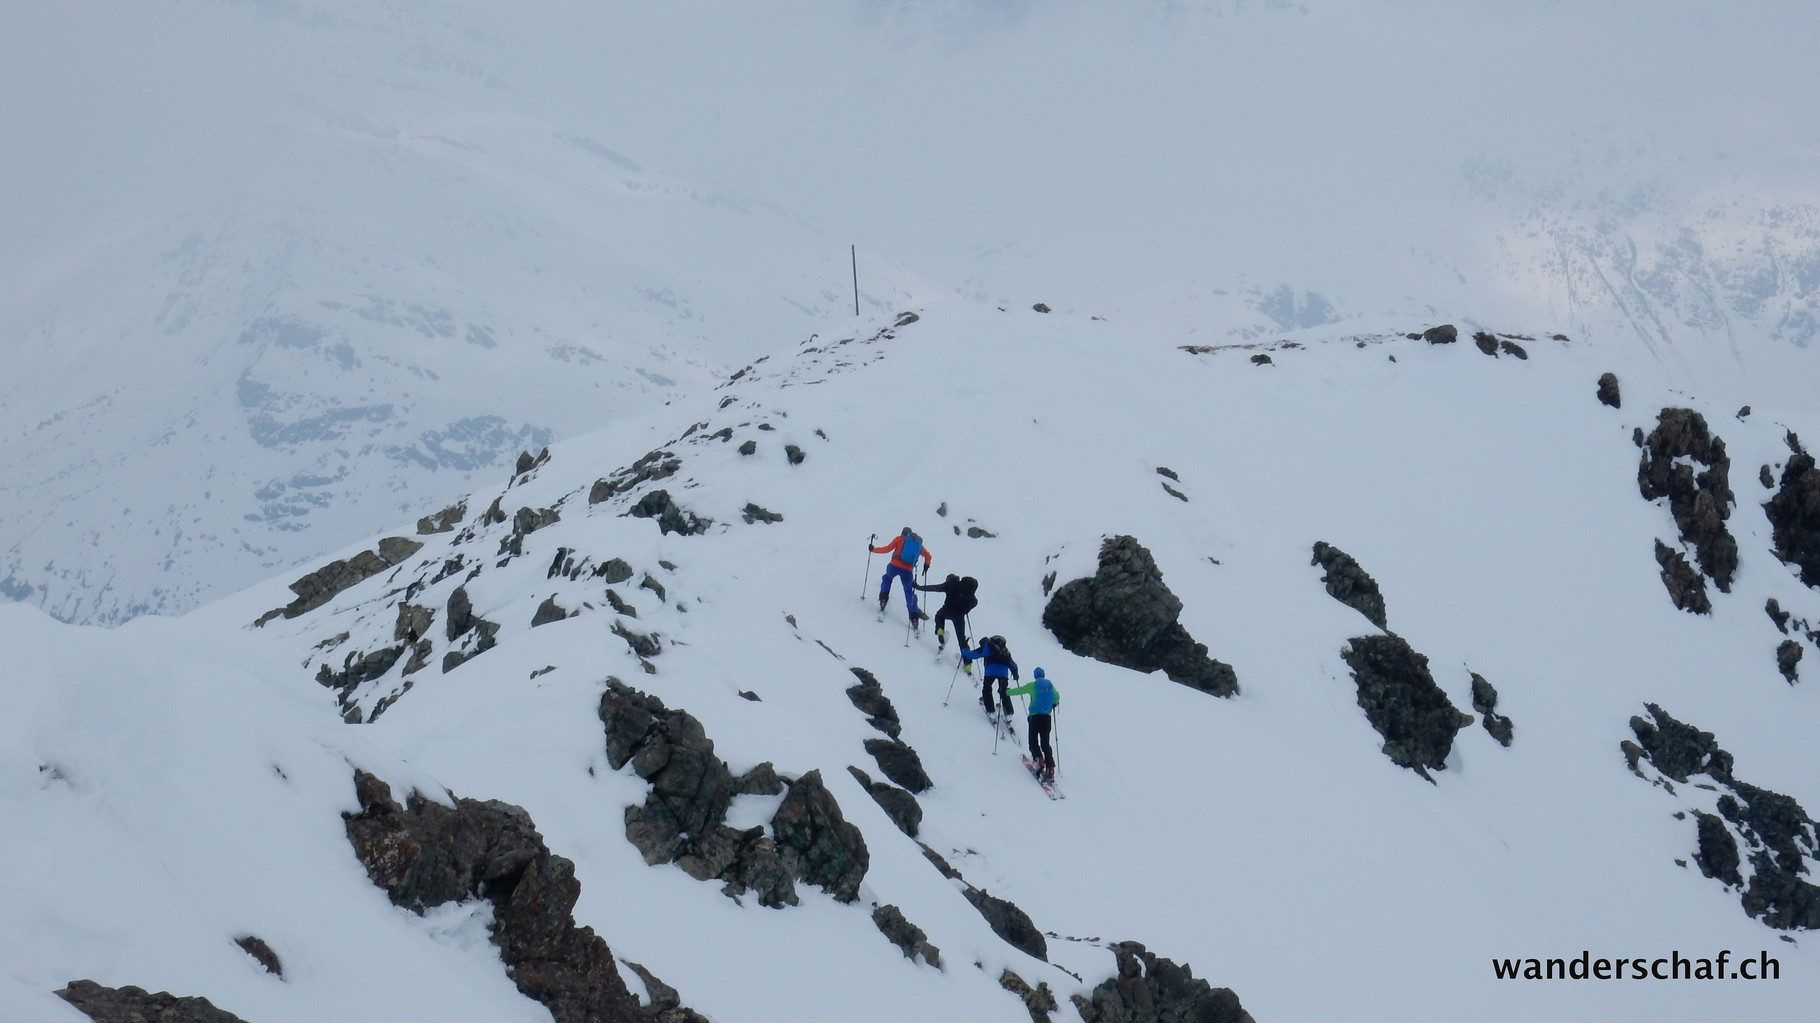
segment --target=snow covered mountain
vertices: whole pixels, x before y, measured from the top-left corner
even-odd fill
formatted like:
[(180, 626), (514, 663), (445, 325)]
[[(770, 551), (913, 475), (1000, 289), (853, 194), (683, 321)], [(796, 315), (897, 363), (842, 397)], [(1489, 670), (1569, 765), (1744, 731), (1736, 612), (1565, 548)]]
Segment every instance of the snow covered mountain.
[[(74, 1021), (108, 999), (198, 998), (251, 1023), (327, 1018), (965, 1020), (1806, 1018), (1820, 987), (1816, 955), (1814, 652), (1820, 633), (1812, 405), (1716, 405), (1643, 351), (1540, 329), (1474, 333), (1427, 320), (1376, 333), (1308, 330), (1265, 344), (1206, 346), (1084, 315), (947, 300), (797, 343), (667, 407), (564, 442), (445, 511), (427, 507), (316, 565), (174, 619), (143, 617), (112, 631), (61, 624), (22, 604), (0, 613), (9, 713), (1, 737), (0, 1005), (8, 1018)], [(981, 714), (974, 682), (905, 625), (901, 593), (875, 621), (880, 560), (860, 544), (906, 524), (922, 532), (934, 567), (981, 580), (973, 632), (1006, 636), (1027, 681), (1038, 665), (1057, 683), (1061, 800), (1047, 800)], [(966, 366), (936, 387), (930, 367)]]
[(1541, 321), (1576, 338), (1637, 345), (1714, 400), (1762, 401), (1773, 379), (1790, 402), (1811, 388), (1820, 248), (1811, 178), (1816, 79), (1805, 71), (1816, 14), (1778, 4), (1717, 12), (1695, 2), (1601, 5), (1226, 2), (1120, 5), (826, 0), (742, 7), (687, 2), (640, 8), (562, 0), (527, 10), (449, 0), (193, 0), (142, 8), (74, 0), (16, 12), (0, 42), (0, 183), (17, 199), (0, 210), (0, 342), (8, 370), (0, 396), (0, 591), (74, 622), (117, 623), (142, 612), (178, 612), (335, 549), (393, 519), (457, 499), (526, 451), (650, 409), (761, 353), (818, 332), (854, 299), (849, 245), (859, 246), (859, 303), (869, 316), (952, 295), (1023, 309), (1035, 302), (1216, 345), (1316, 328), (1369, 333), (1416, 319), (1482, 328)]

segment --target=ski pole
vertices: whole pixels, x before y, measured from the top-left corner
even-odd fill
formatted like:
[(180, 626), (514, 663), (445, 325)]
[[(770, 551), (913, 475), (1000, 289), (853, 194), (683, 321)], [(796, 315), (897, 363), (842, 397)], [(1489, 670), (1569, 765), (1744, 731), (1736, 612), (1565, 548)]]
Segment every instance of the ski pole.
[(863, 601), (866, 596), (866, 588), (870, 578), (870, 561), (873, 553), (872, 548), (876, 546), (876, 533), (869, 536), (868, 547), (868, 554), (865, 573), (862, 582), (862, 590), (859, 598)]
[(960, 672), (961, 659), (957, 658), (955, 666), (951, 673), (951, 678), (950, 687), (943, 703), (944, 707), (948, 706), (952, 695), (952, 691), (957, 680)]

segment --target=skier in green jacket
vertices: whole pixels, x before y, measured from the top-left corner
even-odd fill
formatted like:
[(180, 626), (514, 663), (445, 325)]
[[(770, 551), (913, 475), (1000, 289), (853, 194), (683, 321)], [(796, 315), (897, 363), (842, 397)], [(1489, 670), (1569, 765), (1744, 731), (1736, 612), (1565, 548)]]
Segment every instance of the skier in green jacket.
[(1041, 667), (1034, 669), (1032, 682), (1007, 690), (1006, 695), (1028, 695), (1030, 699), (1028, 707), (1028, 742), (1032, 761), (1040, 767), (1042, 780), (1045, 784), (1054, 783), (1055, 760), (1051, 744), (1052, 714), (1059, 709), (1060, 695)]

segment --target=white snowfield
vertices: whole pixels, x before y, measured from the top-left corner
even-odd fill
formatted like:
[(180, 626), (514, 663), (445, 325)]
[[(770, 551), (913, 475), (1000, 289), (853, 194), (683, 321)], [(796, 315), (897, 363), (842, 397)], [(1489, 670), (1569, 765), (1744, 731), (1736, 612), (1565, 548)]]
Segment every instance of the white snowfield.
[(856, 300), (868, 317), (957, 296), (1025, 309), (1036, 302), (1209, 344), (1434, 319), (1494, 329), (1520, 323), (1645, 348), (1709, 401), (1798, 400), (1812, 377), (1786, 370), (1820, 339), (1820, 208), (1811, 175), (1820, 78), (1807, 71), (1820, 12), (1798, 5), (1649, 0), (1580, 4), (1207, 0), (1106, 5), (1077, 0), (799, 0), (786, 4), (486, 4), (465, 0), (200, 0), (126, 7), (108, 0), (62, 0), (13, 11), (0, 38), (0, 239), (0, 592), (68, 621), (112, 625), (145, 613), (182, 613), (497, 479), (519, 453), (645, 412), (766, 351), (807, 337)]
[[(1713, 813), (1717, 790), (1639, 778), (1618, 748), (1647, 702), (1717, 737), (1742, 781), (1820, 806), (1820, 658), (1807, 638), (1802, 682), (1779, 675), (1768, 598), (1814, 629), (1820, 598), (1771, 554), (1757, 467), (1787, 462), (1786, 431), (1820, 440), (1814, 407), (1758, 401), (1751, 414), (1672, 387), (1660, 363), (1628, 347), (1523, 331), (1527, 360), (1405, 338), (1433, 321), (1367, 334), (1296, 331), (1293, 345), (1184, 352), (1180, 338), (1079, 315), (955, 301), (917, 306), (918, 320), (837, 318), (722, 385), (611, 429), (555, 444), (547, 464), (471, 496), (463, 526), (304, 616), (250, 623), (293, 599), (283, 576), (176, 619), (145, 617), (112, 631), (60, 624), (22, 604), (0, 608), (0, 699), (0, 1018), (73, 1022), (83, 1018), (51, 992), (79, 978), (204, 998), (250, 1022), (550, 1018), (516, 991), (487, 936), (484, 902), (413, 916), (369, 882), (342, 831), (358, 767), (394, 786), (522, 805), (583, 885), (576, 918), (713, 1020), (1028, 1020), (1024, 1005), (998, 985), (1005, 968), (1069, 1001), (1111, 976), (1110, 942), (1134, 940), (1236, 994), (1256, 1020), (1809, 1019), (1820, 985), (1811, 932), (1768, 928), (1695, 863), (1695, 810)], [(800, 906), (770, 910), (640, 857), (622, 822), (648, 784), (607, 764), (598, 702), (611, 676), (696, 716), (735, 774), (767, 760), (789, 778), (817, 769), (867, 843), (871, 865), (854, 905), (802, 884)], [(934, 569), (981, 580), (974, 633), (1006, 635), (1025, 679), (1040, 665), (1062, 692), (1057, 737), (1064, 801), (1046, 800), (927, 635), (907, 641), (901, 595), (874, 621), (880, 559), (861, 548), (908, 525), (925, 537)], [(1090, 575), (1104, 537), (1133, 535), (1153, 553), (1191, 634), (1236, 671), (1242, 692), (1228, 700), (1067, 653), (1041, 625), (1045, 583)], [(1509, 749), (1470, 724), (1431, 783), (1383, 755), (1340, 650), (1378, 628), (1326, 594), (1310, 550), (1320, 540), (1352, 554), (1382, 587), (1390, 628), (1421, 653), (1454, 707), (1471, 712), (1470, 672), (1490, 680), (1515, 728)], [(1665, 405), (1699, 410), (1729, 450), (1740, 570), (1707, 617), (1675, 610), (1658, 576), (1654, 541), (1680, 546), (1668, 508), (1639, 496), (1633, 429), (1651, 430)], [(876, 733), (844, 695), (856, 666), (876, 674), (930, 777), (920, 838), (978, 887), (1020, 906), (1049, 937), (1047, 964), (1006, 945), (846, 771), (882, 775), (861, 744)], [(1578, 959), (1775, 959), (1776, 980), (1498, 980), (1494, 959)], [(435, 610), (429, 664), (404, 679), (404, 660), (347, 694), (355, 725), (313, 676), (395, 642), (400, 600)], [(496, 645), (444, 673), (446, 603), (457, 584), (498, 631)], [(871, 923), (873, 904), (895, 904), (941, 951), (942, 969), (907, 959)], [(677, 472), (590, 506), (589, 489), (653, 450), (674, 453)], [(595, 565), (619, 557), (634, 573), (612, 589), (637, 617), (614, 613), (600, 578), (550, 573), (563, 548)], [(710, 528), (684, 536), (624, 512), (660, 487)], [(742, 795), (728, 817), (737, 828), (766, 824), (778, 800)], [(271, 977), (233, 943), (249, 933), (269, 943), (286, 971)], [(561, 513), (502, 554), (520, 507)], [(614, 625), (658, 639), (648, 673)], [(339, 554), (348, 558), (436, 509), (424, 507)], [(1622, 409), (1595, 400), (1597, 378), (1618, 375)], [(546, 598), (574, 616), (531, 628)], [(742, 521), (749, 502), (783, 521)], [(508, 522), (480, 523), (496, 496)]]

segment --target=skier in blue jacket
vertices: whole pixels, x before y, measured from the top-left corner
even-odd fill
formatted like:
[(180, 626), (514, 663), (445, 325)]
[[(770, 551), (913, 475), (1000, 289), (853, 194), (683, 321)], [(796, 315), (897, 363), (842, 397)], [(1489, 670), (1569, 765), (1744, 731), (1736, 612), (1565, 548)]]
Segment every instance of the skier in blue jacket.
[(1007, 678), (1019, 679), (1019, 670), (1002, 636), (990, 636), (983, 639), (978, 650), (963, 650), (961, 655), (964, 661), (984, 660), (982, 684), (982, 703), (989, 718), (998, 720), (993, 703), (993, 685), (996, 680), (1004, 720), (1008, 726), (1013, 706), (1007, 691), (1008, 687)]
[(1006, 695), (1029, 695), (1028, 716), (1029, 730), (1028, 741), (1032, 761), (1039, 765), (1043, 782), (1050, 783), (1054, 782), (1055, 760), (1051, 745), (1052, 713), (1059, 708), (1060, 696), (1053, 684), (1045, 675), (1044, 668), (1034, 668), (1032, 683), (1009, 689)]

